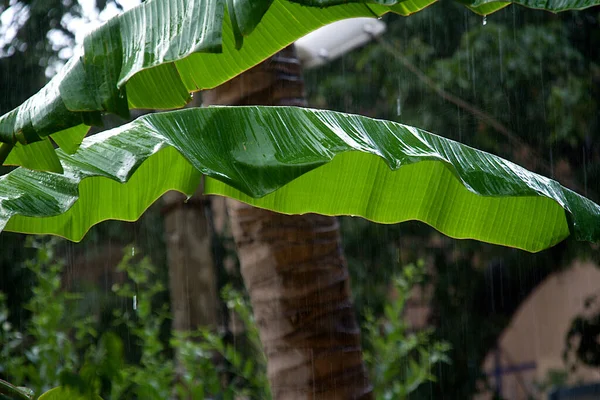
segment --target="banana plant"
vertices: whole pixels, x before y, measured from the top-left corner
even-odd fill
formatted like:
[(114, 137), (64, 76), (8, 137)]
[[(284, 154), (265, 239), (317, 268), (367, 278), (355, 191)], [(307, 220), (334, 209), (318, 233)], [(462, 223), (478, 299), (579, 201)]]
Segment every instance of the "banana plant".
[[(469, 238), (538, 252), (572, 235), (578, 240), (597, 241), (600, 237), (600, 206), (552, 181), (495, 156), (410, 126), (341, 113), (283, 107), (216, 107), (165, 112), (139, 118), (130, 124), (83, 139), (90, 125), (98, 124), (104, 112), (127, 117), (131, 108), (171, 109), (183, 107), (197, 90), (213, 88), (248, 69), (318, 27), (340, 19), (367, 16), (380, 17), (389, 11), (406, 16), (431, 4), (432, 0), (355, 0), (151, 0), (111, 20), (86, 38), (82, 49), (47, 86), (16, 109), (0, 117), (0, 159), (5, 164), (22, 166), (0, 178), (0, 229), (29, 233), (51, 233), (79, 241), (91, 226), (106, 219), (134, 220), (166, 190), (178, 190), (191, 196), (202, 174), (209, 176), (206, 193), (224, 195), (279, 212), (358, 215), (381, 223), (394, 223), (412, 219), (423, 221), (452, 237)], [(518, 0), (513, 3), (554, 12), (597, 5), (600, 0)], [(511, 3), (467, 0), (462, 3), (484, 16)]]
[(66, 387), (57, 387), (50, 390), (37, 397), (30, 389), (22, 387), (17, 387), (5, 381), (0, 380), (0, 397), (3, 396), (8, 399), (13, 400), (87, 400), (102, 400), (98, 395), (84, 395), (73, 389)]

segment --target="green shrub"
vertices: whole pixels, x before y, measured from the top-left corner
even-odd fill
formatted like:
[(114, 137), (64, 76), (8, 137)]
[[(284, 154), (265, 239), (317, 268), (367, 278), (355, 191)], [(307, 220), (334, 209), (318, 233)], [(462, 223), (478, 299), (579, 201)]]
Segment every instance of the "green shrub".
[[(161, 329), (169, 320), (169, 306), (154, 301), (166, 290), (149, 258), (136, 255), (133, 247), (126, 249), (124, 258), (117, 268), (127, 274), (128, 282), (113, 285), (113, 294), (127, 306), (114, 309), (112, 328), (101, 333), (97, 317), (78, 315), (77, 303), (83, 298), (78, 294), (61, 291), (61, 273), (65, 264), (54, 260), (53, 242), (31, 242), (38, 250), (37, 259), (26, 264), (36, 277), (32, 298), (27, 305), (33, 316), (20, 332), (9, 324), (5, 297), (0, 292), (0, 342), (5, 344), (0, 350), (0, 376), (19, 386), (27, 386), (38, 394), (58, 386), (71, 386), (70, 393), (95, 394), (107, 399), (211, 399), (271, 399), (266, 372), (266, 361), (248, 301), (241, 293), (228, 286), (222, 291), (222, 296), (229, 310), (237, 315), (245, 326), (245, 336), (237, 339), (244, 344), (238, 347), (223, 334), (204, 329), (193, 332), (172, 334), (168, 341), (161, 339)], [(432, 343), (430, 330), (411, 333), (402, 315), (412, 288), (423, 279), (423, 264), (407, 265), (393, 281), (397, 296), (385, 306), (384, 315), (377, 318), (369, 311), (364, 332), (367, 345), (365, 360), (371, 372), (377, 399), (405, 399), (420, 385), (433, 379), (431, 371), (436, 364), (448, 361), (445, 355), (449, 345), (442, 343)], [(139, 358), (134, 362), (126, 360), (123, 341), (136, 348)]]
[(391, 299), (384, 307), (383, 316), (376, 318), (368, 309), (365, 315), (366, 322), (362, 329), (366, 338), (367, 345), (364, 353), (365, 361), (369, 368), (377, 399), (389, 399), (400, 400), (409, 398), (410, 394), (415, 392), (418, 387), (424, 383), (434, 381), (435, 377), (432, 373), (432, 368), (440, 363), (449, 363), (450, 361), (446, 354), (451, 348), (446, 342), (432, 341), (433, 329), (426, 329), (411, 333), (410, 327), (402, 317), (406, 304), (410, 297), (412, 289), (417, 285), (422, 283), (425, 276), (423, 262), (406, 265), (393, 279), (393, 287), (395, 291), (395, 298)]

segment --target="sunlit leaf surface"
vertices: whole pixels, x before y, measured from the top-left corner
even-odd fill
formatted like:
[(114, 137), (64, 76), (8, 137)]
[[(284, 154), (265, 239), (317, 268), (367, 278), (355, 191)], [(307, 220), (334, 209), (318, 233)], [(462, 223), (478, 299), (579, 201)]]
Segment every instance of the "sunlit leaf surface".
[(39, 400), (103, 400), (100, 396), (93, 394), (81, 394), (75, 390), (64, 387), (57, 387), (45, 393), (39, 397)]

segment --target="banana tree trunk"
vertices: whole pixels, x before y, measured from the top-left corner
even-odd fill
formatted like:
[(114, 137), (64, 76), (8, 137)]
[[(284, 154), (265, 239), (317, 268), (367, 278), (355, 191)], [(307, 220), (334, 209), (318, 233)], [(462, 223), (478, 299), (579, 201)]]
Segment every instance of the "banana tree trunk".
[[(228, 199), (233, 234), (238, 250), (243, 278), (249, 294), (268, 362), (268, 375), (274, 399), (372, 399), (372, 388), (364, 366), (360, 341), (360, 329), (354, 313), (350, 290), (349, 273), (341, 248), (338, 221), (334, 218), (317, 215), (288, 216), (256, 208)], [(300, 65), (291, 46), (249, 71), (221, 86), (204, 94), (204, 104), (252, 105), (305, 105), (304, 89)]]

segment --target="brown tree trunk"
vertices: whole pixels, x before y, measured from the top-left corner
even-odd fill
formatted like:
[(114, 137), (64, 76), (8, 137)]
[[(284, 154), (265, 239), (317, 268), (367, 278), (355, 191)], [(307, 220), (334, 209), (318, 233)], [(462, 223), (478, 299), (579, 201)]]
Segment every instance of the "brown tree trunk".
[(187, 202), (183, 201), (185, 196), (177, 192), (169, 192), (163, 196), (164, 205), (163, 210), (167, 244), (171, 303), (173, 316), (172, 327), (173, 331), (186, 332), (193, 331), (201, 327), (216, 329), (219, 324), (219, 300), (216, 276), (212, 257), (211, 238), (208, 222), (205, 213), (206, 200), (200, 187), (196, 194)]
[[(287, 216), (252, 207), (229, 199), (228, 204), (233, 234), (238, 248), (243, 278), (249, 294), (268, 362), (268, 374), (274, 399), (372, 399), (372, 388), (363, 364), (359, 327), (354, 313), (350, 290), (348, 269), (341, 251), (339, 228), (336, 218), (314, 215)], [(305, 105), (301, 68), (292, 48), (287, 48), (263, 63), (214, 90), (204, 93), (204, 104), (255, 105)]]

